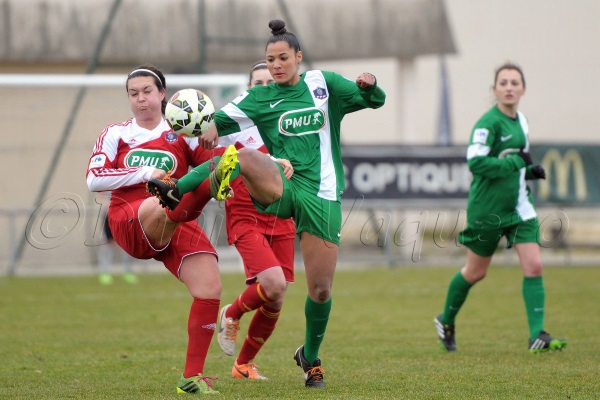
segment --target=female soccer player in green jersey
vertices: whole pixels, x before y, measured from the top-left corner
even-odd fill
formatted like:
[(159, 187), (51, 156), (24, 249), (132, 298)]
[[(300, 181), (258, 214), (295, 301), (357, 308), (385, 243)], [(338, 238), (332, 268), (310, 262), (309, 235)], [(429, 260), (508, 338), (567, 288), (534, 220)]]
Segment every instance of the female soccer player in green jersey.
[(485, 277), (495, 251), (502, 236), (507, 237), (507, 246), (515, 248), (524, 274), (522, 290), (529, 328), (529, 352), (536, 353), (564, 348), (568, 342), (562, 339), (555, 339), (544, 331), (545, 293), (542, 277), (542, 266), (539, 243), (539, 225), (530, 190), (526, 184), (526, 179), (545, 179), (545, 171), (540, 165), (533, 165), (529, 152), (528, 125), (525, 117), (518, 109), (519, 101), (525, 93), (525, 79), (520, 67), (511, 63), (505, 63), (496, 70), (493, 90), (497, 103), (479, 119), (472, 132), (467, 153), (467, 162), (473, 177), (469, 193), (467, 208), (467, 228), (459, 234), (459, 240), (467, 249), (467, 260), (465, 265), (450, 282), (443, 312), (434, 319), (441, 347), (449, 351), (455, 351), (455, 318), (465, 301), (471, 287)]
[[(324, 387), (323, 372), (318, 354), (330, 315), (332, 283), (337, 260), (341, 229), (341, 197), (345, 182), (341, 157), (340, 134), (341, 121), (345, 114), (367, 108), (379, 108), (385, 103), (385, 93), (377, 86), (375, 76), (365, 72), (353, 81), (332, 72), (314, 70), (299, 74), (302, 55), (298, 38), (286, 30), (284, 21), (274, 20), (269, 23), (272, 34), (266, 44), (266, 63), (275, 82), (266, 86), (257, 86), (246, 91), (216, 113), (213, 126), (198, 140), (203, 147), (211, 149), (218, 143), (218, 136), (223, 136), (256, 126), (269, 152), (273, 157), (290, 160), (295, 173), (289, 180), (285, 178), (281, 166), (263, 153), (249, 149), (241, 149), (237, 155), (237, 163), (220, 160), (216, 172), (211, 179), (211, 186), (218, 200), (227, 198), (228, 181), (240, 174), (258, 210), (284, 218), (294, 217), (302, 249), (308, 289), (305, 307), (306, 327), (304, 344), (295, 351), (294, 358), (305, 374), (305, 386), (310, 387)], [(165, 206), (174, 207), (183, 193), (191, 191), (208, 177), (208, 168), (199, 167), (176, 182), (156, 181), (149, 183)]]

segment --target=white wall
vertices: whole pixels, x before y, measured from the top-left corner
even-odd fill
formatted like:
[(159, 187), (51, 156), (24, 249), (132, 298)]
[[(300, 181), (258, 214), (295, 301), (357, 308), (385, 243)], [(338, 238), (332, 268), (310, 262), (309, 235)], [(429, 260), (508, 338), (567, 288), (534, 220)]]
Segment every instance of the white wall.
[[(447, 0), (446, 5), (458, 53), (447, 57), (450, 85), (452, 126), (455, 143), (466, 144), (472, 127), (481, 114), (493, 105), (492, 87), (495, 68), (507, 60), (518, 63), (524, 70), (528, 90), (521, 102), (521, 109), (529, 119), (532, 142), (600, 142), (596, 119), (600, 95), (600, 2), (593, 0), (476, 0)], [(373, 72), (388, 95), (388, 103), (379, 111), (360, 112), (345, 119), (344, 130), (346, 141), (363, 143), (378, 140), (382, 142), (413, 143), (412, 134), (402, 131), (401, 125), (395, 118), (399, 100), (396, 85), (401, 64), (396, 60), (375, 60), (371, 61), (322, 63), (317, 67), (337, 70), (352, 78), (363, 70)], [(415, 82), (411, 89), (416, 130), (418, 134), (417, 143), (428, 144), (434, 143), (438, 120), (440, 83), (438, 56), (426, 56), (416, 60)], [(375, 123), (377, 132), (364, 136), (364, 127), (369, 123)]]
[[(597, 107), (600, 90), (600, 51), (598, 47), (600, 36), (600, 3), (596, 0), (447, 0), (446, 5), (459, 54), (448, 56), (451, 96), (451, 106), (455, 143), (467, 144), (471, 128), (478, 117), (492, 105), (491, 87), (495, 67), (508, 59), (518, 62), (525, 70), (528, 90), (521, 107), (530, 120), (532, 142), (600, 142), (596, 123)], [(17, 169), (17, 178), (11, 180), (11, 190), (4, 190), (0, 208), (27, 208), (32, 207), (75, 98), (76, 89), (26, 89), (0, 88), (0, 118), (3, 122), (0, 149), (2, 169), (10, 175)], [(335, 70), (352, 79), (363, 71), (373, 72), (388, 95), (388, 103), (380, 110), (366, 110), (347, 116), (343, 125), (345, 142), (370, 144), (393, 143), (434, 143), (439, 103), (439, 69), (437, 56), (417, 58), (408, 95), (412, 98), (409, 124), (397, 119), (401, 88), (397, 87), (403, 66), (397, 59), (323, 63), (315, 67)], [(49, 196), (59, 193), (77, 193), (89, 204), (92, 196), (87, 189), (84, 178), (85, 168), (94, 143), (104, 126), (129, 117), (125, 89), (121, 88), (90, 90), (59, 165), (49, 191)], [(0, 73), (84, 73), (85, 65), (3, 65), (0, 59)], [(84, 236), (74, 239), (68, 245), (70, 258), (85, 257), (88, 251), (82, 244)], [(0, 249), (0, 261), (6, 261), (8, 246), (6, 220), (1, 220), (0, 242), (5, 243)], [(35, 263), (54, 254), (63, 262), (63, 253), (57, 252), (39, 254), (31, 250), (25, 253)], [(130, 66), (100, 69), (99, 73), (126, 73)], [(409, 142), (406, 131), (414, 124), (416, 134)], [(19, 220), (19, 236), (28, 219), (24, 217)], [(23, 164), (31, 167), (18, 169)]]
[[(521, 103), (521, 110), (529, 117), (532, 141), (596, 142), (600, 140), (597, 130), (596, 117), (600, 86), (600, 52), (598, 46), (600, 35), (600, 2), (593, 0), (505, 0), (501, 1), (489, 0), (450, 0), (446, 2), (459, 53), (449, 60), (451, 79), (455, 137), (457, 141), (466, 142), (475, 119), (490, 105), (494, 68), (506, 60), (512, 60), (520, 64), (524, 70), (527, 84), (527, 92)], [(431, 68), (431, 63), (423, 60), (422, 68)]]

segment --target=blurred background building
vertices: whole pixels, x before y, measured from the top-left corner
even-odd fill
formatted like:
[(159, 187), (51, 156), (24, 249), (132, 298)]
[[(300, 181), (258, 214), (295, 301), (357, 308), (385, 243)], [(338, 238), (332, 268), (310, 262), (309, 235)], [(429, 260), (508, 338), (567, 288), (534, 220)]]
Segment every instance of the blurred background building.
[[(463, 157), (473, 123), (493, 103), (492, 88), (494, 69), (508, 59), (523, 66), (528, 88), (520, 106), (529, 119), (532, 145), (557, 145), (559, 165), (569, 150), (560, 146), (578, 145), (577, 157), (583, 158), (584, 172), (591, 177), (595, 152), (587, 156), (580, 151), (600, 145), (594, 116), (600, 85), (600, 53), (595, 42), (600, 35), (600, 3), (590, 0), (567, 2), (556, 0), (476, 0), (293, 0), (4, 0), (0, 6), (0, 117), (2, 121), (1, 162), (10, 184), (4, 187), (0, 209), (0, 271), (16, 271), (15, 260), (25, 268), (88, 263), (94, 259), (94, 247), (102, 244), (101, 227), (97, 223), (101, 201), (87, 189), (84, 176), (88, 159), (98, 135), (107, 124), (130, 118), (124, 87), (126, 73), (140, 63), (152, 63), (169, 74), (246, 74), (250, 64), (263, 57), (270, 19), (285, 19), (288, 29), (299, 37), (305, 57), (304, 67), (333, 70), (353, 79), (366, 70), (374, 74), (388, 95), (385, 107), (345, 117), (342, 136), (351, 156), (358, 149), (385, 146), (387, 153), (367, 152), (368, 158), (435, 154), (441, 157)], [(401, 225), (422, 222), (426, 211), (430, 222), (446, 212), (459, 223), (462, 198), (404, 198), (401, 193), (395, 198), (364, 202), (358, 218), (346, 226), (348, 247), (373, 248), (395, 262), (418, 262), (424, 253), (446, 257), (456, 246), (441, 247), (439, 242), (427, 253), (427, 245), (436, 241), (414, 233), (415, 241), (392, 240)], [(594, 180), (586, 181), (584, 197), (576, 180), (578, 166), (565, 163), (564, 201), (548, 202), (540, 213), (570, 228), (567, 238), (592, 249), (599, 194)], [(101, 87), (29, 85), (17, 82), (15, 74), (119, 74), (123, 85)], [(206, 89), (218, 106), (235, 96), (240, 87), (234, 86)], [(221, 236), (219, 223), (210, 223), (215, 240)], [(441, 146), (449, 146), (449, 153), (434, 152)], [(567, 218), (556, 217), (563, 209)], [(553, 148), (536, 153), (541, 157)], [(39, 205), (52, 205), (47, 212)]]

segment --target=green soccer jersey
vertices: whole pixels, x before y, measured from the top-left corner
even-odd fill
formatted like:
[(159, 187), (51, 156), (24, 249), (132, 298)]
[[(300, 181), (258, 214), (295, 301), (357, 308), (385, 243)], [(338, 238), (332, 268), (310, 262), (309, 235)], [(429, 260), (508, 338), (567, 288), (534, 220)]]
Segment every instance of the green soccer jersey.
[(340, 200), (345, 183), (341, 157), (340, 130), (341, 121), (345, 114), (367, 108), (380, 108), (385, 102), (385, 92), (375, 85), (361, 90), (355, 82), (333, 72), (315, 70), (303, 73), (296, 85), (282, 85), (275, 83), (265, 86), (256, 86), (246, 91), (215, 114), (215, 123), (220, 136), (231, 134), (256, 125), (261, 136), (270, 154), (275, 157), (289, 160), (294, 168), (293, 182), (306, 191), (328, 200)]
[(479, 227), (490, 224), (496, 224), (500, 227), (507, 227), (536, 217), (532, 195), (525, 181), (527, 170), (525, 163), (517, 154), (522, 146), (527, 152), (529, 148), (527, 119), (519, 111), (515, 120), (504, 114), (495, 106), (479, 119), (473, 130), (467, 152), (468, 165), (473, 177), (469, 193), (467, 209), (467, 217), (470, 227)]

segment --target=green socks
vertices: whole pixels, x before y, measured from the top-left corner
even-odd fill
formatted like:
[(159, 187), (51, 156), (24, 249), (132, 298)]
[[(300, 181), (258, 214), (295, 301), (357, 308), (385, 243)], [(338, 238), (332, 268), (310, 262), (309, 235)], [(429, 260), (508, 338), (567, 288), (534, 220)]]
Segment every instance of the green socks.
[[(190, 192), (194, 190), (207, 179), (214, 168), (210, 169), (217, 166), (221, 158), (220, 156), (216, 156), (212, 159), (207, 161), (193, 169), (177, 181), (177, 186), (181, 195)], [(238, 162), (235, 167), (235, 169), (231, 175), (230, 181), (236, 178), (240, 172), (240, 166)]]
[(212, 171), (211, 166), (216, 166), (220, 160), (220, 156), (215, 156), (214, 158), (203, 163), (197, 166), (185, 175), (178, 180), (177, 186), (181, 195), (192, 191), (208, 178), (208, 177)]
[[(522, 290), (530, 333), (530, 340), (535, 339), (543, 329), (544, 323), (545, 291), (542, 276), (536, 277), (523, 277)], [(470, 289), (473, 285), (467, 282), (460, 271), (453, 277), (450, 283), (442, 317), (442, 322), (450, 325), (454, 325), (456, 316), (464, 303)]]
[(324, 338), (325, 332), (329, 318), (332, 304), (332, 299), (330, 298), (326, 303), (320, 303), (314, 302), (308, 295), (305, 304), (306, 330), (304, 349), (304, 356), (308, 362), (312, 365), (316, 358), (318, 358), (318, 352), (321, 344)]
[(465, 279), (460, 271), (458, 271), (451, 281), (448, 290), (443, 313), (441, 318), (443, 323), (451, 325), (454, 325), (456, 316), (460, 310), (466, 299), (470, 289), (473, 285)]
[(522, 291), (525, 305), (531, 340), (535, 339), (543, 328), (544, 323), (545, 291), (542, 276), (536, 277), (523, 277)]

